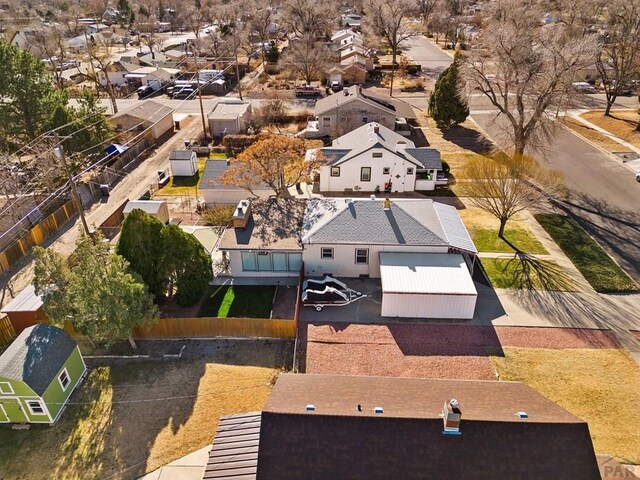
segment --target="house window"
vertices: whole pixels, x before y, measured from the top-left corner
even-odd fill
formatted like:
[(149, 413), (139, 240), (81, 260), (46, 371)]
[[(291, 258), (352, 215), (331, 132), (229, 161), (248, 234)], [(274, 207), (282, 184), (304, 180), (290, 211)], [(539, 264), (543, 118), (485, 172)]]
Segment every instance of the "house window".
[(272, 271), (271, 258), (271, 256), (269, 252), (260, 252), (257, 254), (257, 258), (258, 270), (261, 271)]
[(255, 254), (253, 253), (241, 252), (242, 265), (243, 271), (257, 271), (257, 263)]
[(366, 182), (371, 181), (371, 167), (362, 167), (361, 170), (361, 180), (362, 182)]
[(331, 176), (334, 177), (339, 177), (340, 175), (340, 167), (331, 167)]
[(273, 252), (272, 255), (273, 271), (288, 271), (287, 264), (287, 253), (281, 253)]
[(372, 156), (374, 157), (372, 158), (382, 158), (382, 152), (373, 152)]
[(367, 249), (356, 249), (355, 252), (355, 263), (358, 264), (368, 264), (368, 256), (369, 250)]
[(331, 124), (331, 118), (329, 117), (323, 117), (322, 122), (323, 126), (330, 126)]
[(410, 167), (411, 168), (407, 168), (407, 175), (413, 175), (414, 171), (414, 169)]
[(384, 167), (383, 170), (383, 175), (389, 175), (390, 173), (390, 167)]
[(334, 257), (334, 249), (332, 248), (322, 248), (321, 251), (321, 258), (324, 259), (333, 259)]
[(368, 117), (364, 116), (362, 118), (362, 122), (364, 123), (368, 123), (369, 120)]
[(7, 395), (14, 394), (14, 391), (11, 384), (7, 382), (1, 382), (0, 385), (0, 394), (5, 394)]
[(68, 372), (66, 368), (65, 367), (58, 377), (58, 380), (64, 392), (67, 389), (70, 383), (70, 378), (68, 374)]
[(30, 400), (26, 402), (29, 410), (32, 415), (44, 415), (45, 413), (44, 407), (42, 405), (40, 401), (36, 400)]
[(300, 253), (289, 253), (288, 255), (289, 267), (289, 271), (293, 272), (297, 272), (301, 270), (302, 264), (302, 254)]

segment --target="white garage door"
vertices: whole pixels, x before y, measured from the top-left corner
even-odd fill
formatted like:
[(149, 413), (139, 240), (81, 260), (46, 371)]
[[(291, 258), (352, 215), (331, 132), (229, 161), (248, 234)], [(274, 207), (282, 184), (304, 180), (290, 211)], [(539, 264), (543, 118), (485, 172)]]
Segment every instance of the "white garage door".
[(456, 254), (414, 253), (380, 252), (380, 267), (383, 297), (381, 315), (387, 317), (472, 319), (477, 298), (477, 293), (463, 256)]

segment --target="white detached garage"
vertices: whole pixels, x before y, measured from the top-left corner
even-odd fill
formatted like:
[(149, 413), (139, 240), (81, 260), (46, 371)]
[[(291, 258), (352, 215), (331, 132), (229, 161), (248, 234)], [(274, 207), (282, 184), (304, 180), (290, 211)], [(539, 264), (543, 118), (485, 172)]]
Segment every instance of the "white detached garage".
[(381, 315), (385, 317), (473, 319), (477, 296), (477, 292), (463, 256), (459, 254), (382, 252), (379, 254), (382, 291), (382, 300)]

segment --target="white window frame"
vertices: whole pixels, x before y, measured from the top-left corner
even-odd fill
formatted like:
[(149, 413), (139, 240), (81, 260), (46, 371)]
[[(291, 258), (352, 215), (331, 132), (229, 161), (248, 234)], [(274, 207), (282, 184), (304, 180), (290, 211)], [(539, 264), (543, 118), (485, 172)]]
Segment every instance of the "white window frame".
[[(360, 181), (363, 182), (369, 182), (371, 181), (372, 171), (371, 167), (361, 167)], [(368, 171), (368, 177), (366, 180), (364, 177), (364, 172), (367, 171)]]
[[(58, 376), (57, 378), (60, 385), (63, 391), (65, 391), (70, 387), (71, 383), (71, 378), (68, 371), (66, 367), (65, 366)], [(67, 381), (66, 387), (63, 383), (62, 379), (63, 375), (66, 375)]]
[[(0, 382), (0, 395), (10, 395), (15, 394), (15, 392), (11, 383), (7, 382)], [(5, 385), (9, 387), (9, 391), (6, 391), (4, 385), (5, 387)]]
[(331, 177), (340, 177), (340, 167), (338, 166), (335, 166), (331, 167)]
[(382, 152), (372, 152), (372, 158), (382, 158), (383, 156)]
[[(368, 265), (369, 261), (369, 249), (363, 248), (356, 248), (355, 251), (355, 258), (354, 260), (356, 265)], [(365, 252), (365, 261), (363, 262), (359, 262), (358, 260), (359, 252)]]
[[(30, 411), (31, 415), (39, 416), (43, 415), (46, 416), (47, 412), (41, 400), (26, 400), (25, 402), (29, 411)], [(38, 405), (42, 410), (42, 412), (34, 412), (32, 405), (31, 404), (33, 403), (37, 403)]]
[[(326, 259), (333, 259), (334, 257), (334, 249), (331, 247), (321, 247), (321, 259), (325, 260)], [(328, 253), (330, 253), (330, 256), (325, 256), (325, 251)]]

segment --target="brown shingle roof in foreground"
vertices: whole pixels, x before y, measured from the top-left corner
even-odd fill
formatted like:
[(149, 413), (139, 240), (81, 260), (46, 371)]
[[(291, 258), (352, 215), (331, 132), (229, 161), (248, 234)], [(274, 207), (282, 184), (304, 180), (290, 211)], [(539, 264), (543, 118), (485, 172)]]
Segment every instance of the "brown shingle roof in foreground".
[[(524, 384), (505, 382), (282, 374), (279, 378), (263, 410), (257, 474), (257, 480), (320, 479), (457, 479), (582, 480), (601, 479), (587, 424)], [(444, 435), (441, 413), (444, 402), (457, 398), (462, 412), (461, 435)], [(521, 410), (530, 417), (522, 420), (517, 414)], [(373, 407), (382, 407), (384, 413), (374, 414)], [(315, 411), (306, 411), (307, 404), (314, 404)], [(362, 412), (357, 411), (357, 404), (363, 405)]]

